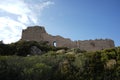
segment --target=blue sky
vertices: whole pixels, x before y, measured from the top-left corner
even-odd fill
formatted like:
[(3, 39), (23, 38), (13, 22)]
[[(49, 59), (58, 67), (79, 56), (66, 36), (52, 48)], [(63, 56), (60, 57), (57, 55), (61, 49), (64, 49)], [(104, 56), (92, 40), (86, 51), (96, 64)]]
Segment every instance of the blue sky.
[[(22, 29), (24, 29), (28, 27), (26, 26), (36, 25), (40, 25), (45, 26), (46, 29), (49, 34), (56, 35), (60, 35), (66, 38), (70, 38), (73, 40), (77, 40), (102, 39), (106, 39), (106, 38), (115, 40), (114, 41), (116, 46), (120, 46), (120, 40), (119, 36), (120, 28), (120, 0), (16, 0), (18, 1), (12, 0), (5, 0), (0, 3), (0, 32), (1, 32), (0, 36), (0, 40), (3, 40), (7, 43), (16, 41), (20, 39)], [(6, 8), (6, 4), (10, 4), (7, 6)], [(14, 7), (13, 5), (14, 3)]]
[(118, 46), (120, 45), (120, 40), (119, 36), (120, 28), (120, 0), (63, 0), (56, 0), (54, 5), (48, 10), (44, 11), (44, 12), (42, 15), (42, 24), (45, 25), (48, 32), (55, 35), (57, 34), (62, 35), (62, 36), (71, 38), (73, 40), (82, 40), (97, 39), (95, 38), (99, 39), (103, 38), (104, 39), (109, 38), (107, 39), (112, 39), (115, 41), (115, 45)]

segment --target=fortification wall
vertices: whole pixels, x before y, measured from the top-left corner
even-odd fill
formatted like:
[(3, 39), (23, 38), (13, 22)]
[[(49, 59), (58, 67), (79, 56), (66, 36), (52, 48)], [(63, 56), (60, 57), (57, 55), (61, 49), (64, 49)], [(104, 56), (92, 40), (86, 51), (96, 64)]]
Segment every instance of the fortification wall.
[(25, 40), (30, 41), (28, 40), (33, 41), (40, 41), (44, 40), (43, 37), (44, 37), (43, 34), (47, 34), (44, 28), (44, 27), (35, 26), (33, 27), (29, 27), (26, 29), (22, 31), (22, 40)]
[(111, 48), (114, 47), (114, 41), (109, 39), (104, 39), (106, 40), (101, 39), (97, 40), (87, 40), (83, 41), (77, 40), (79, 41), (73, 41), (67, 38), (64, 38), (60, 36), (53, 36), (47, 33), (44, 27), (38, 26), (33, 26), (29, 27), (26, 29), (22, 31), (22, 39), (20, 40), (33, 41), (39, 41), (37, 42), (42, 41), (47, 41), (51, 44), (49, 45), (53, 45), (55, 41), (56, 45), (56, 47), (63, 47), (76, 48), (80, 48), (81, 50), (92, 51), (99, 50), (107, 48)]
[(91, 51), (100, 50), (107, 48), (111, 48), (114, 47), (114, 41), (109, 39), (104, 39), (106, 40), (100, 39), (96, 40), (88, 40), (82, 41), (78, 41), (78, 43), (77, 43), (79, 48), (83, 50)]

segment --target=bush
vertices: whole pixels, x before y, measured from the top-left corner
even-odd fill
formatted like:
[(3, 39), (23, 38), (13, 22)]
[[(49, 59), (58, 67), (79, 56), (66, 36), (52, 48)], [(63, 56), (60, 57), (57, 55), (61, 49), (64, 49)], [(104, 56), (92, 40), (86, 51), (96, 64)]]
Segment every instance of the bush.
[[(0, 80), (112, 80), (119, 80), (120, 76), (120, 48), (119, 47), (112, 49), (104, 50), (93, 52), (87, 52), (80, 54), (76, 54), (74, 51), (63, 54), (56, 54), (56, 52), (51, 50), (52, 51), (49, 51), (45, 54), (38, 56), (31, 56), (27, 57), (17, 56), (0, 56)], [(24, 42), (20, 43), (19, 44), (19, 46), (15, 46), (18, 44), (12, 44), (12, 48), (13, 47), (20, 47), (20, 44), (23, 44)], [(10, 45), (2, 45), (1, 50), (2, 51), (3, 49), (8, 47)], [(26, 42), (25, 45), (27, 46), (31, 46), (33, 43), (37, 45), (35, 42), (28, 44), (28, 42)], [(45, 49), (49, 49), (51, 48), (47, 48)]]

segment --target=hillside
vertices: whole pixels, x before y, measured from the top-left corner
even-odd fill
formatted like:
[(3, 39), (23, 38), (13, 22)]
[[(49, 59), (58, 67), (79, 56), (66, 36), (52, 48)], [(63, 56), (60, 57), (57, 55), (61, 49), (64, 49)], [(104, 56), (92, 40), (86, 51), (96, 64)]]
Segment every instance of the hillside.
[[(37, 42), (31, 41), (33, 42), (20, 41), (20, 42), (9, 44), (0, 44), (0, 80), (119, 80), (120, 76), (120, 47), (113, 48), (109, 49), (99, 50), (101, 51), (89, 52), (83, 51), (79, 49), (75, 48), (71, 49), (67, 48), (58, 48), (47, 45), (49, 43), (45, 42)], [(31, 47), (34, 46), (35, 46), (41, 50), (41, 54), (31, 54)]]

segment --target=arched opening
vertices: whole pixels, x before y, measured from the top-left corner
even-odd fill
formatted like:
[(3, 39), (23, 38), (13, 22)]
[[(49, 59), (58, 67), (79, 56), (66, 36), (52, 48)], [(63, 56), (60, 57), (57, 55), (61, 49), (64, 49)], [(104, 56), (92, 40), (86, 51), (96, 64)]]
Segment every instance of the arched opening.
[(56, 47), (57, 45), (56, 41), (53, 41), (53, 46)]

